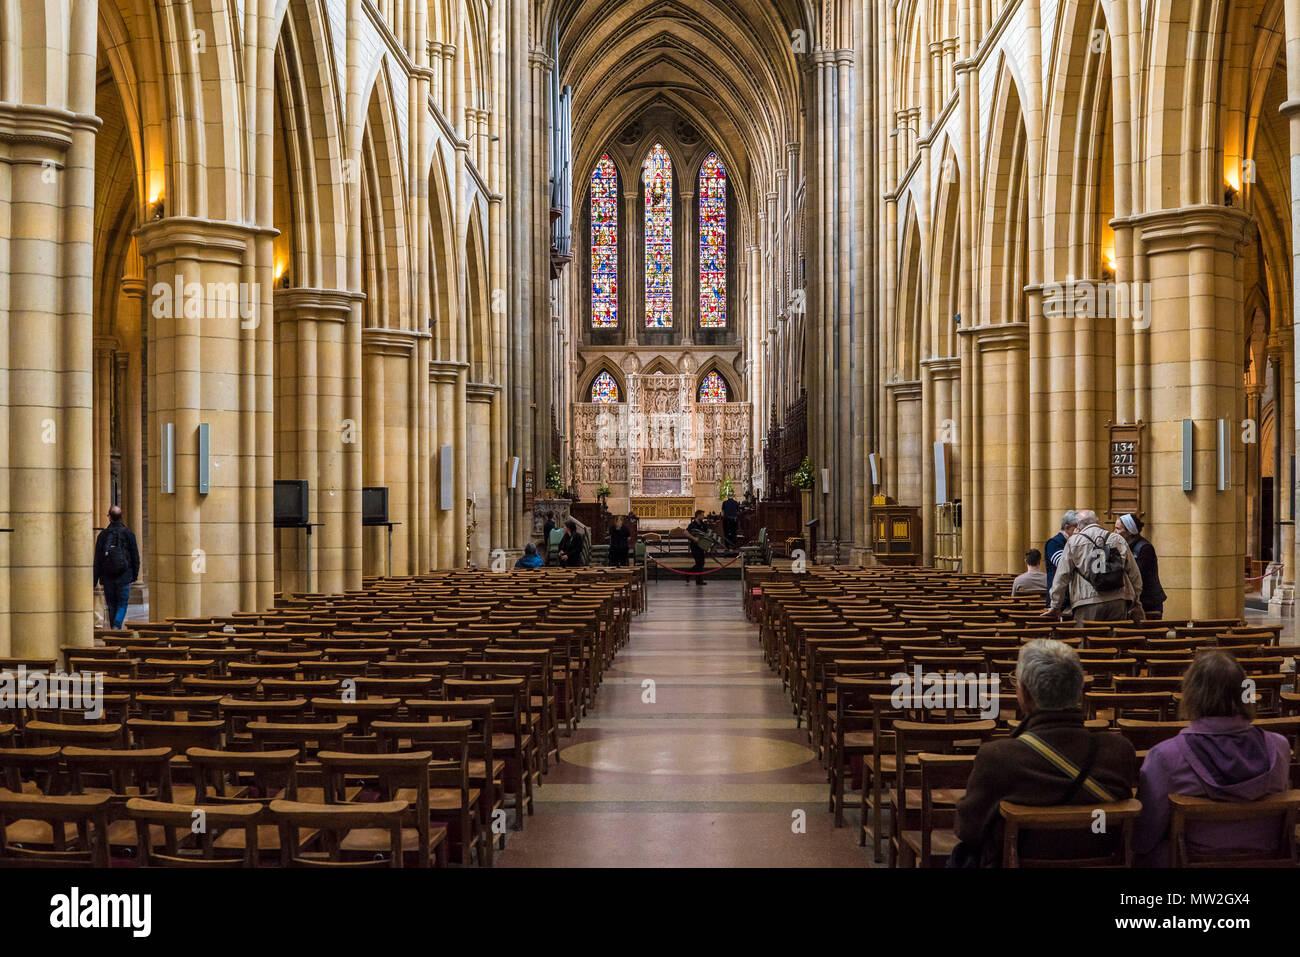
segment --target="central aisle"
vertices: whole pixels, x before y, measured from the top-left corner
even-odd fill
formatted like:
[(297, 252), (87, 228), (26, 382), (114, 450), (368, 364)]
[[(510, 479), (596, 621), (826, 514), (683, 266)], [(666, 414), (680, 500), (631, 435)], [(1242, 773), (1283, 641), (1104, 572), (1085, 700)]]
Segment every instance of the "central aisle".
[[(523, 832), (510, 832), (500, 866), (647, 866), (651, 867), (764, 866), (866, 866), (870, 857), (858, 848), (852, 826), (836, 831), (827, 808), (828, 787), (824, 772), (795, 722), (780, 683), (763, 661), (755, 625), (744, 620), (739, 582), (712, 581), (705, 588), (676, 581), (649, 584), (647, 611), (633, 621), (629, 645), (619, 653), (598, 694), (596, 705), (571, 738), (561, 738), (561, 759), (536, 790), (536, 814), (526, 819)], [(804, 811), (805, 833), (794, 833), (796, 810)]]

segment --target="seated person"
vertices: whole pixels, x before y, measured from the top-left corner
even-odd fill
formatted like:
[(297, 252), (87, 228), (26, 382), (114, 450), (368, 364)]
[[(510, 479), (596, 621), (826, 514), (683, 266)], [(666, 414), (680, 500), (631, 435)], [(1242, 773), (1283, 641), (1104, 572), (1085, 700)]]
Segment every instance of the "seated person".
[(584, 566), (584, 554), (585, 538), (578, 529), (576, 521), (570, 519), (565, 522), (566, 532), (559, 545), (559, 565), (566, 567)]
[(543, 559), (536, 546), (532, 541), (525, 544), (523, 555), (516, 562), (515, 568), (539, 568), (543, 566)]
[[(1081, 708), (1084, 673), (1077, 654), (1069, 645), (1054, 639), (1036, 639), (1022, 645), (1016, 669), (1018, 704), (1025, 717), (1010, 737), (984, 743), (978, 751), (964, 796), (956, 804), (955, 834), (962, 843), (954, 853), (953, 865), (978, 860), (980, 866), (999, 867), (1002, 856), (1003, 822), (998, 808), (1001, 801), (1038, 806), (1103, 803), (1087, 783), (1089, 779), (1115, 801), (1130, 799), (1138, 773), (1134, 746), (1119, 734), (1087, 730)], [(1022, 837), (1021, 852), (1026, 857), (1096, 856), (1096, 837), (1090, 834), (1028, 832)], [(1069, 775), (1035, 747), (1044, 745), (1087, 775)], [(1031, 734), (1036, 746), (1023, 739)]]
[(1036, 548), (1031, 548), (1025, 554), (1026, 571), (1015, 578), (1012, 587), (1012, 595), (1034, 592), (1047, 592), (1047, 577), (1041, 566), (1042, 560), (1042, 553)]
[[(1243, 701), (1245, 674), (1237, 660), (1223, 651), (1209, 650), (1199, 654), (1182, 677), (1180, 715), (1191, 723), (1174, 737), (1158, 743), (1148, 751), (1141, 768), (1138, 797), (1143, 806), (1135, 828), (1133, 844), (1138, 866), (1170, 866), (1169, 827), (1171, 812), (1168, 796), (1179, 794), (1219, 801), (1248, 801), (1288, 789), (1290, 747), (1286, 737), (1251, 725), (1254, 706)], [(1236, 850), (1267, 852), (1276, 847), (1279, 827), (1274, 821), (1189, 824), (1186, 847), (1193, 853)]]

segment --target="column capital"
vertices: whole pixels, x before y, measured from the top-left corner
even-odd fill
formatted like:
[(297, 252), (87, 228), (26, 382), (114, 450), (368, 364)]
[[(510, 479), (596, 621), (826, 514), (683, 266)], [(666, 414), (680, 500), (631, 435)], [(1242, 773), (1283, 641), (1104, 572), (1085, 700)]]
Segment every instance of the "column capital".
[(106, 335), (95, 335), (93, 339), (93, 348), (96, 355), (108, 354), (120, 350), (120, 344), (116, 336)]
[(352, 303), (366, 300), (365, 293), (346, 290), (302, 287), (273, 290), (274, 313), (277, 320), (306, 320), (346, 322), (350, 319)]
[(1129, 218), (1129, 223), (1140, 230), (1148, 255), (1210, 247), (1231, 252), (1244, 241), (1250, 218), (1245, 211), (1237, 207), (1201, 204), (1140, 214)]
[(250, 251), (251, 242), (259, 237), (273, 238), (279, 235), (278, 229), (247, 224), (182, 216), (175, 216), (146, 222), (135, 230), (141, 256), (146, 258), (155, 257), (158, 252), (169, 247), (184, 247), (189, 258), (237, 264), (243, 264)]
[(364, 353), (381, 355), (408, 356), (414, 352), (418, 339), (431, 338), (430, 334), (401, 329), (390, 329), (375, 327), (364, 327), (362, 331), (362, 349)]
[(120, 290), (122, 294), (129, 297), (143, 299), (147, 289), (147, 285), (145, 279), (140, 277), (124, 277), (121, 281), (120, 286)]

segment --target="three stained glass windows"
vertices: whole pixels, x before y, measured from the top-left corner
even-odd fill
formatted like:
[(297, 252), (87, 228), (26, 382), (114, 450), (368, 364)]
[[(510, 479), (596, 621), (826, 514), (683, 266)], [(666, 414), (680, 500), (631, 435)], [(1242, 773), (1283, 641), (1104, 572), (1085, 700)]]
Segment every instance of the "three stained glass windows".
[(602, 370), (593, 381), (591, 392), (591, 402), (596, 403), (617, 403), (619, 399), (619, 389), (616, 381), (610, 373)]
[(656, 144), (647, 157), (643, 166), (643, 182), (645, 189), (645, 324), (647, 328), (670, 328), (672, 324), (673, 295), (672, 290), (672, 217), (673, 171), (670, 157), (662, 145)]
[[(661, 144), (656, 144), (643, 163), (645, 255), (645, 326), (650, 329), (667, 329), (673, 326), (673, 167), (670, 155)], [(699, 247), (698, 251), (700, 326), (706, 328), (726, 327), (727, 287), (727, 254), (726, 169), (716, 153), (710, 152), (701, 167), (698, 186), (699, 220)], [(593, 170), (590, 182), (591, 294), (592, 328), (618, 328), (619, 187), (617, 169), (608, 154), (603, 154)]]
[(715, 371), (711, 371), (702, 379), (698, 395), (698, 403), (724, 403), (728, 401), (728, 391), (725, 379)]
[(593, 328), (612, 328), (618, 326), (618, 173), (607, 153), (597, 163), (591, 178), (592, 321)]
[(699, 177), (699, 251), (700, 325), (707, 328), (726, 327), (726, 171), (716, 154), (711, 152), (702, 165)]

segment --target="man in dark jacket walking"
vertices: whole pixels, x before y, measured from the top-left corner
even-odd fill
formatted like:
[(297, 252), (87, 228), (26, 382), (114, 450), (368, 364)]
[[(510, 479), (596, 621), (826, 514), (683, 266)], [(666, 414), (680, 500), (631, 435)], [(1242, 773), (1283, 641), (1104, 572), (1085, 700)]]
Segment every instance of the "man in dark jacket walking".
[[(1017, 665), (1017, 698), (1021, 712), (1027, 716), (1010, 737), (986, 742), (978, 751), (964, 796), (957, 802), (955, 832), (963, 847), (984, 866), (999, 866), (1002, 856), (1003, 824), (999, 809), (1000, 801), (1039, 806), (1097, 804), (1130, 799), (1139, 774), (1134, 746), (1120, 734), (1086, 729), (1081, 704), (1084, 675), (1077, 653), (1068, 645), (1054, 639), (1035, 639), (1022, 646)], [(1092, 834), (1027, 832), (1021, 842), (1021, 856), (1062, 858), (1099, 855), (1109, 849), (1105, 839)], [(1078, 781), (1060, 767), (1059, 757), (1084, 774)]]
[(135, 535), (123, 523), (121, 506), (113, 505), (109, 511), (109, 525), (102, 530), (96, 541), (93, 570), (95, 585), (103, 584), (108, 614), (108, 627), (119, 630), (123, 625), (128, 609), (131, 584), (139, 577), (140, 560)]
[[(1060, 531), (1045, 543), (1043, 550), (1043, 555), (1046, 577), (1046, 587), (1049, 596), (1052, 584), (1067, 541), (1078, 529), (1078, 513), (1073, 509), (1066, 512), (1062, 518)], [(1069, 608), (1069, 601), (1067, 596), (1064, 607)], [(1050, 603), (1045, 596), (1045, 605)]]

